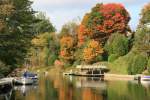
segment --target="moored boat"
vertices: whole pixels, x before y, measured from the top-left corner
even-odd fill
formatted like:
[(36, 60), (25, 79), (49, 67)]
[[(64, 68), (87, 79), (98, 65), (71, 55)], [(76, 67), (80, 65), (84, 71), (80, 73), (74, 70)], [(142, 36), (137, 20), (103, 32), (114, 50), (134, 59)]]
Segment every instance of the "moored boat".
[(23, 75), (23, 77), (28, 78), (34, 79), (38, 79), (38, 75), (30, 72), (24, 72)]
[(34, 83), (33, 79), (29, 78), (22, 77), (18, 77), (14, 79), (14, 83), (17, 85), (30, 85)]
[(150, 81), (150, 76), (141, 76), (141, 81)]

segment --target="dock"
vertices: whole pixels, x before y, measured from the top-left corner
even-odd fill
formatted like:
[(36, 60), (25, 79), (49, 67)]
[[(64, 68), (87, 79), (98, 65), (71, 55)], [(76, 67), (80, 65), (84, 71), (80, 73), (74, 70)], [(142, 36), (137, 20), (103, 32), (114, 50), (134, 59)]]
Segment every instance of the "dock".
[(12, 87), (13, 86), (13, 82), (14, 78), (4, 78), (0, 79), (0, 89), (1, 89), (6, 86), (11, 86)]
[(73, 71), (71, 70), (63, 73), (63, 75), (70, 75), (77, 76), (92, 77), (104, 77), (104, 73), (107, 72), (108, 72), (108, 68), (106, 66), (102, 65), (77, 65), (76, 70)]

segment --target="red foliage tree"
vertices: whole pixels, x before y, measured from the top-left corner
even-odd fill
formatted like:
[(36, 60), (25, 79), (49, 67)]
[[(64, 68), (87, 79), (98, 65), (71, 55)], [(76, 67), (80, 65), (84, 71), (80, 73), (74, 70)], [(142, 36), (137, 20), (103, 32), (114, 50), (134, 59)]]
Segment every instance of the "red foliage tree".
[(112, 33), (118, 32), (124, 34), (125, 34), (129, 27), (128, 28), (128, 23), (130, 19), (129, 13), (127, 11), (124, 7), (124, 6), (120, 4), (111, 3), (109, 4), (97, 4), (94, 8), (93, 7), (91, 12), (85, 15), (79, 29), (78, 33), (79, 45), (81, 41), (81, 45), (84, 39), (85, 41), (85, 37), (88, 37), (92, 39), (95, 39), (101, 42), (105, 42), (111, 34)]

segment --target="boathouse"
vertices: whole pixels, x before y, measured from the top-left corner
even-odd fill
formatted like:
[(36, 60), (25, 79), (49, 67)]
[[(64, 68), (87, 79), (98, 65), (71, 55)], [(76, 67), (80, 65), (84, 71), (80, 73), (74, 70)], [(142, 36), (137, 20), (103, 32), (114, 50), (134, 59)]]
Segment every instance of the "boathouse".
[(76, 75), (85, 76), (104, 76), (104, 73), (109, 71), (107, 67), (103, 65), (77, 65), (76, 70), (77, 68), (78, 74)]

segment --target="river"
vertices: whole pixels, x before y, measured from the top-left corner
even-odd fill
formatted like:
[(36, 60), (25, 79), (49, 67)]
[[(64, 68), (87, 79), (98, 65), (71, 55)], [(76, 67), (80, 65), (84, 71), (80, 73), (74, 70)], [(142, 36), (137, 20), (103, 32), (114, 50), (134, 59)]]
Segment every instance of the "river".
[(150, 85), (148, 84), (142, 84), (135, 81), (114, 81), (102, 80), (99, 78), (92, 78), (78, 77), (74, 77), (64, 76), (66, 77), (58, 76), (41, 76), (37, 85), (25, 86), (15, 86), (6, 93), (1, 93), (0, 96), (0, 100), (150, 100)]

